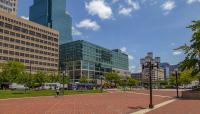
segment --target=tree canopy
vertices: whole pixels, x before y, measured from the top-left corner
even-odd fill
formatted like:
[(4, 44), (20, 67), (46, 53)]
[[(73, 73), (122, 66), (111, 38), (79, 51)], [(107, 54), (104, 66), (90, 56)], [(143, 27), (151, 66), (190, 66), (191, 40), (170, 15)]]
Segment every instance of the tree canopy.
[(1, 79), (0, 80), (3, 82), (8, 82), (12, 83), (16, 82), (14, 83), (18, 82), (18, 78), (22, 76), (24, 72), (25, 68), (24, 64), (23, 64), (19, 62), (11, 61), (9, 61), (5, 63), (1, 63), (1, 65), (2, 71), (0, 77), (1, 75)]
[[(178, 84), (181, 85), (185, 85), (189, 84), (193, 81), (198, 79), (197, 75), (194, 75), (192, 74), (193, 70), (191, 69), (187, 69), (189, 70), (185, 70), (179, 73), (178, 78)], [(175, 85), (176, 83), (176, 78), (174, 74), (172, 74), (172, 77), (171, 75), (169, 81), (171, 85)]]
[(119, 77), (118, 73), (112, 72), (107, 72), (109, 73), (105, 73), (105, 80), (109, 82), (110, 84), (114, 83), (115, 85), (119, 83), (120, 81), (120, 75)]
[(89, 81), (88, 77), (87, 76), (83, 76), (81, 77), (79, 82), (82, 83), (88, 83)]
[[(200, 56), (200, 20), (196, 21), (193, 21), (193, 24), (188, 27), (189, 28), (191, 29), (193, 33), (192, 37), (190, 41), (190, 44), (186, 44), (178, 48), (178, 50), (183, 50), (185, 52), (186, 56), (184, 60), (180, 63), (180, 68), (182, 71), (192, 69), (192, 75), (198, 75), (196, 74), (200, 73), (200, 58), (199, 60)], [(199, 79), (200, 81), (200, 76)]]

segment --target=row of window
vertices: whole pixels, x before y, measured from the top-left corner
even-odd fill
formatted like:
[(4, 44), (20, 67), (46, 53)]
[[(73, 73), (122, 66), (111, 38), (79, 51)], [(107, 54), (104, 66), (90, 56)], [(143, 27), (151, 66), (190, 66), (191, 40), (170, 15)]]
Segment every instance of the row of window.
[[(42, 71), (46, 72), (44, 71), (49, 72), (55, 72), (53, 73), (57, 72), (57, 68), (52, 69), (54, 68), (50, 68), (38, 67), (33, 67), (32, 65), (31, 70), (33, 72), (38, 71)], [(26, 66), (26, 68), (29, 72), (30, 67), (31, 66)]]
[(43, 49), (47, 51), (51, 51), (58, 52), (58, 49), (57, 48), (53, 48), (42, 45), (37, 44), (23, 41), (21, 40), (16, 39), (7, 37), (4, 36), (4, 37), (0, 35), (0, 40), (4, 40), (9, 42), (12, 43), (21, 44), (25, 46), (29, 46), (37, 48), (40, 48), (40, 50)]
[(29, 64), (31, 63), (33, 65), (38, 65), (50, 67), (58, 67), (58, 64), (44, 62), (29, 60), (25, 59), (21, 59), (17, 58), (9, 57), (0, 56), (0, 60), (11, 61), (15, 61), (24, 63)]
[(12, 8), (8, 6), (2, 5), (0, 5), (0, 9), (4, 11), (7, 11), (8, 13), (12, 12)]
[(25, 53), (18, 52), (9, 50), (6, 50), (0, 49), (0, 54), (2, 54), (14, 56), (18, 56), (30, 58), (35, 59), (46, 60), (47, 61), (58, 62), (58, 59), (54, 59), (54, 58), (47, 57), (36, 55)]
[(58, 55), (58, 54), (48, 52), (40, 50), (34, 49), (31, 48), (18, 46), (11, 44), (4, 43), (0, 42), (0, 47), (6, 48), (10, 48), (14, 50), (20, 50), (29, 52), (38, 54), (43, 55), (47, 55), (52, 57), (56, 57), (57, 59)]
[[(41, 29), (35, 26), (29, 25), (31, 24), (26, 24), (23, 22), (18, 21), (10, 18), (8, 18), (4, 16), (0, 16), (0, 19), (4, 20), (2, 21), (7, 21), (12, 23), (15, 24), (16, 24), (23, 28), (33, 29), (35, 31), (42, 32), (52, 36), (58, 37), (58, 34), (55, 34), (51, 32), (47, 31), (43, 29)], [(23, 21), (25, 20), (20, 20)]]
[(0, 29), (0, 33), (9, 35), (13, 37), (16, 37), (28, 40), (34, 41), (34, 42), (46, 44), (51, 45), (57, 47), (58, 47), (58, 41), (51, 42), (54, 41), (50, 39), (52, 39), (52, 37), (48, 37), (48, 40), (50, 41), (42, 40), (44, 39), (39, 39), (35, 37), (31, 37), (21, 34), (6, 30)]
[(0, 2), (11, 7), (12, 5), (12, 4), (10, 0), (0, 0)]

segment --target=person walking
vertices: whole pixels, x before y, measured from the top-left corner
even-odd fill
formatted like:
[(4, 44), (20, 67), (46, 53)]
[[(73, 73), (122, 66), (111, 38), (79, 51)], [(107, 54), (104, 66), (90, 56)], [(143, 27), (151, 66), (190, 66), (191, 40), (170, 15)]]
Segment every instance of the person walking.
[(59, 96), (60, 90), (60, 88), (58, 87), (56, 87), (56, 96)]

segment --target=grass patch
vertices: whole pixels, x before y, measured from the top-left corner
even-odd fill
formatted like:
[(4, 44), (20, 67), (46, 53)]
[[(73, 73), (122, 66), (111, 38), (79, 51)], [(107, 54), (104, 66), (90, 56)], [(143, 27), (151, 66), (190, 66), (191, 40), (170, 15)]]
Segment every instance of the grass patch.
[[(9, 90), (0, 90), (0, 99), (16, 98), (29, 97), (45, 96), (54, 96), (56, 95), (55, 91), (51, 90), (29, 90), (25, 92), (26, 91), (20, 90), (13, 90), (15, 91)], [(82, 94), (97, 93), (101, 93), (101, 91), (99, 90), (65, 90), (64, 93), (64, 95), (71, 95)], [(63, 92), (59, 93), (62, 94), (62, 93)]]

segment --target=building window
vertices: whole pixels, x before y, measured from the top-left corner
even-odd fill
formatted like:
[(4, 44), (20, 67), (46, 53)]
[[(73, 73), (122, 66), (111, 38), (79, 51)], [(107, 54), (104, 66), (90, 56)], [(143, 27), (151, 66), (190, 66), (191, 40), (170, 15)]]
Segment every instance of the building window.
[(12, 25), (7, 23), (5, 23), (5, 28), (12, 29)]
[(16, 26), (15, 27), (14, 25), (13, 30), (19, 31), (20, 33), (20, 27)]

